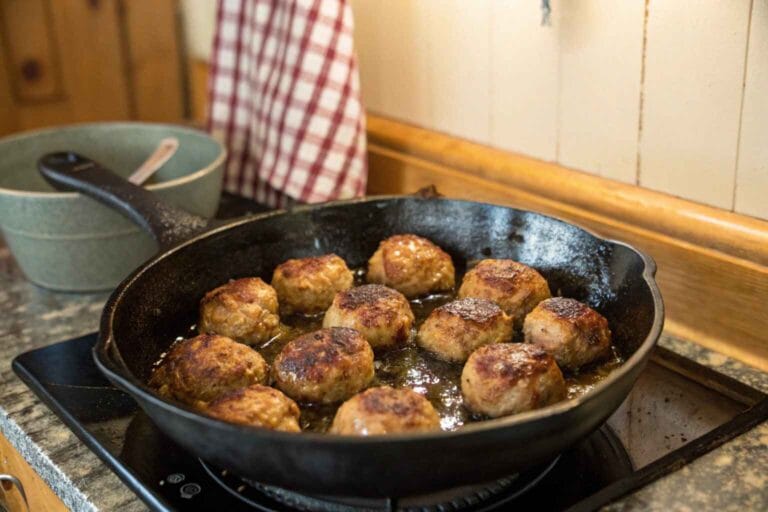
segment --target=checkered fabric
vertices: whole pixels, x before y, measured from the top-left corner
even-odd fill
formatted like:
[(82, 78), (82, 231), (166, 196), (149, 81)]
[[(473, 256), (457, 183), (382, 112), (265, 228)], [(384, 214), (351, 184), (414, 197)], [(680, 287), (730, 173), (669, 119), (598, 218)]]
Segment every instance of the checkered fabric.
[(359, 77), (353, 47), (353, 21), (349, 0), (219, 0), (209, 87), (208, 130), (228, 148), (224, 189), (279, 208), (293, 202), (319, 202), (362, 195), (365, 189), (367, 173), (365, 151), (365, 120), (360, 98)]

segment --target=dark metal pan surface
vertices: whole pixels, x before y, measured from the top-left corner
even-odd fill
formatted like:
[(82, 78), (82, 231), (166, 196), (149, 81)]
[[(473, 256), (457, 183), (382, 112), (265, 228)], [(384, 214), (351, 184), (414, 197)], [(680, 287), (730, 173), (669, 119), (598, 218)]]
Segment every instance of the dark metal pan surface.
[[(79, 190), (121, 210), (155, 235), (163, 250), (126, 279), (113, 293), (102, 315), (100, 339), (93, 352), (98, 366), (115, 384), (129, 393), (165, 433), (201, 458), (257, 481), (306, 492), (368, 496), (406, 496), (456, 485), (489, 480), (547, 461), (600, 426), (627, 396), (663, 328), (663, 304), (654, 278), (655, 266), (650, 257), (623, 243), (603, 239), (570, 223), (532, 212), (482, 203), (435, 198), (377, 197), (310, 206), (247, 218), (217, 227), (206, 226), (204, 221), (157, 202), (150, 192), (126, 185), (93, 162), (75, 155), (58, 154), (41, 159), (41, 172), (59, 187)], [(234, 277), (259, 276), (268, 281), (275, 266), (286, 259), (335, 252), (353, 267), (363, 266), (382, 239), (396, 233), (413, 233), (429, 238), (450, 253), (459, 271), (470, 261), (489, 257), (514, 259), (537, 268), (548, 281), (553, 292), (589, 303), (607, 318), (625, 363), (583, 396), (539, 410), (499, 419), (472, 423), (456, 431), (361, 438), (307, 433), (293, 434), (239, 426), (209, 418), (191, 409), (158, 397), (145, 383), (156, 361), (178, 335), (196, 321), (198, 302), (205, 292)]]

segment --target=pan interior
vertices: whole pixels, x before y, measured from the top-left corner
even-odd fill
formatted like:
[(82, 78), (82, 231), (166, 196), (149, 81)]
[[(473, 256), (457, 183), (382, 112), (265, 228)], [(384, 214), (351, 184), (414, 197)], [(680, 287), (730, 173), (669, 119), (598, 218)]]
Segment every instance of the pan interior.
[(199, 301), (205, 292), (233, 278), (257, 276), (269, 282), (274, 267), (286, 259), (334, 252), (346, 260), (350, 267), (362, 268), (383, 238), (400, 233), (414, 233), (430, 239), (451, 255), (459, 275), (474, 261), (486, 258), (511, 258), (536, 268), (548, 281), (552, 294), (576, 298), (588, 304), (607, 317), (613, 333), (613, 340), (622, 357), (628, 358), (647, 337), (653, 324), (654, 306), (651, 290), (643, 278), (644, 262), (636, 252), (622, 245), (602, 240), (573, 225), (535, 213), (480, 203), (439, 199), (397, 198), (337, 204), (249, 221), (208, 235), (175, 250), (151, 264), (126, 288), (115, 308), (112, 327), (116, 346), (129, 370), (141, 381), (147, 380), (154, 364), (177, 336), (196, 322)]

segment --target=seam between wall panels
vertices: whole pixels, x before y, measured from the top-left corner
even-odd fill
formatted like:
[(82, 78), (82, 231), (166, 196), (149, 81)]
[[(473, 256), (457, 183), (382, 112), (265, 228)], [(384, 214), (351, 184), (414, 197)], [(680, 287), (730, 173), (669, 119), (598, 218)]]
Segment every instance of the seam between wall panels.
[(641, 161), (642, 155), (641, 148), (643, 125), (644, 93), (646, 65), (647, 41), (648, 20), (649, 16), (650, 0), (645, 0), (643, 23), (641, 58), (638, 118), (638, 126), (636, 150), (636, 162), (635, 185), (641, 186)]
[(748, 66), (749, 50), (751, 35), (752, 19), (754, 8), (754, 0), (750, 0), (749, 10), (747, 22), (746, 41), (745, 45), (743, 73), (742, 78), (741, 96), (739, 114), (739, 122), (737, 130), (736, 147), (736, 152), (733, 177), (733, 182), (731, 204), (731, 211), (735, 211), (736, 207), (737, 192), (738, 186), (738, 174), (740, 157), (741, 143), (741, 137), (742, 133), (746, 86), (748, 74)]
[(488, 145), (495, 145), (495, 133), (494, 110), (496, 88), (493, 78), (493, 71), (495, 64), (494, 38), (494, 33), (496, 26), (493, 20), (495, 6), (494, 2), (489, 2), (487, 12), (487, 27), (489, 27), (487, 34), (489, 56), (486, 79), (488, 86), (487, 92), (488, 96), (487, 138)]
[[(562, 131), (562, 87), (563, 83), (562, 78), (562, 53), (563, 49), (562, 38), (562, 19), (558, 17), (556, 26), (557, 32), (557, 58), (556, 75), (557, 91), (555, 101), (556, 124), (555, 139), (555, 147), (554, 162), (560, 163), (560, 146)], [(555, 16), (562, 16), (562, 10), (558, 4), (556, 13), (550, 12), (549, 16), (550, 22), (550, 29), (553, 25), (552, 18)]]

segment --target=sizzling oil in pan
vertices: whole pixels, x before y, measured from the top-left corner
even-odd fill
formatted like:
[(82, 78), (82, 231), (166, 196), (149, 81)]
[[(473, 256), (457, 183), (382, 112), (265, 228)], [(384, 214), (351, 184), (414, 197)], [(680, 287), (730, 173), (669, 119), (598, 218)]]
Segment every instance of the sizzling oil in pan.
[[(475, 417), (463, 407), (460, 385), (460, 376), (463, 364), (441, 362), (412, 342), (402, 348), (389, 350), (375, 355), (375, 377), (372, 386), (387, 385), (394, 387), (409, 387), (426, 396), (441, 416), (441, 425), (444, 430), (454, 430), (468, 422), (483, 418)], [(286, 327), (282, 334), (260, 346), (255, 347), (270, 364), (287, 342), (302, 334), (321, 328), (323, 314), (310, 317), (297, 315), (283, 319)], [(577, 374), (565, 374), (569, 399), (584, 394), (623, 362), (614, 349), (610, 358), (602, 362), (583, 369)], [(300, 404), (302, 410), (301, 426), (304, 431), (325, 432), (330, 426), (338, 405), (325, 406), (310, 404)], [(433, 309), (454, 299), (456, 295), (447, 293), (410, 301), (415, 318), (413, 335)], [(357, 271), (356, 284), (363, 284), (363, 272)]]

